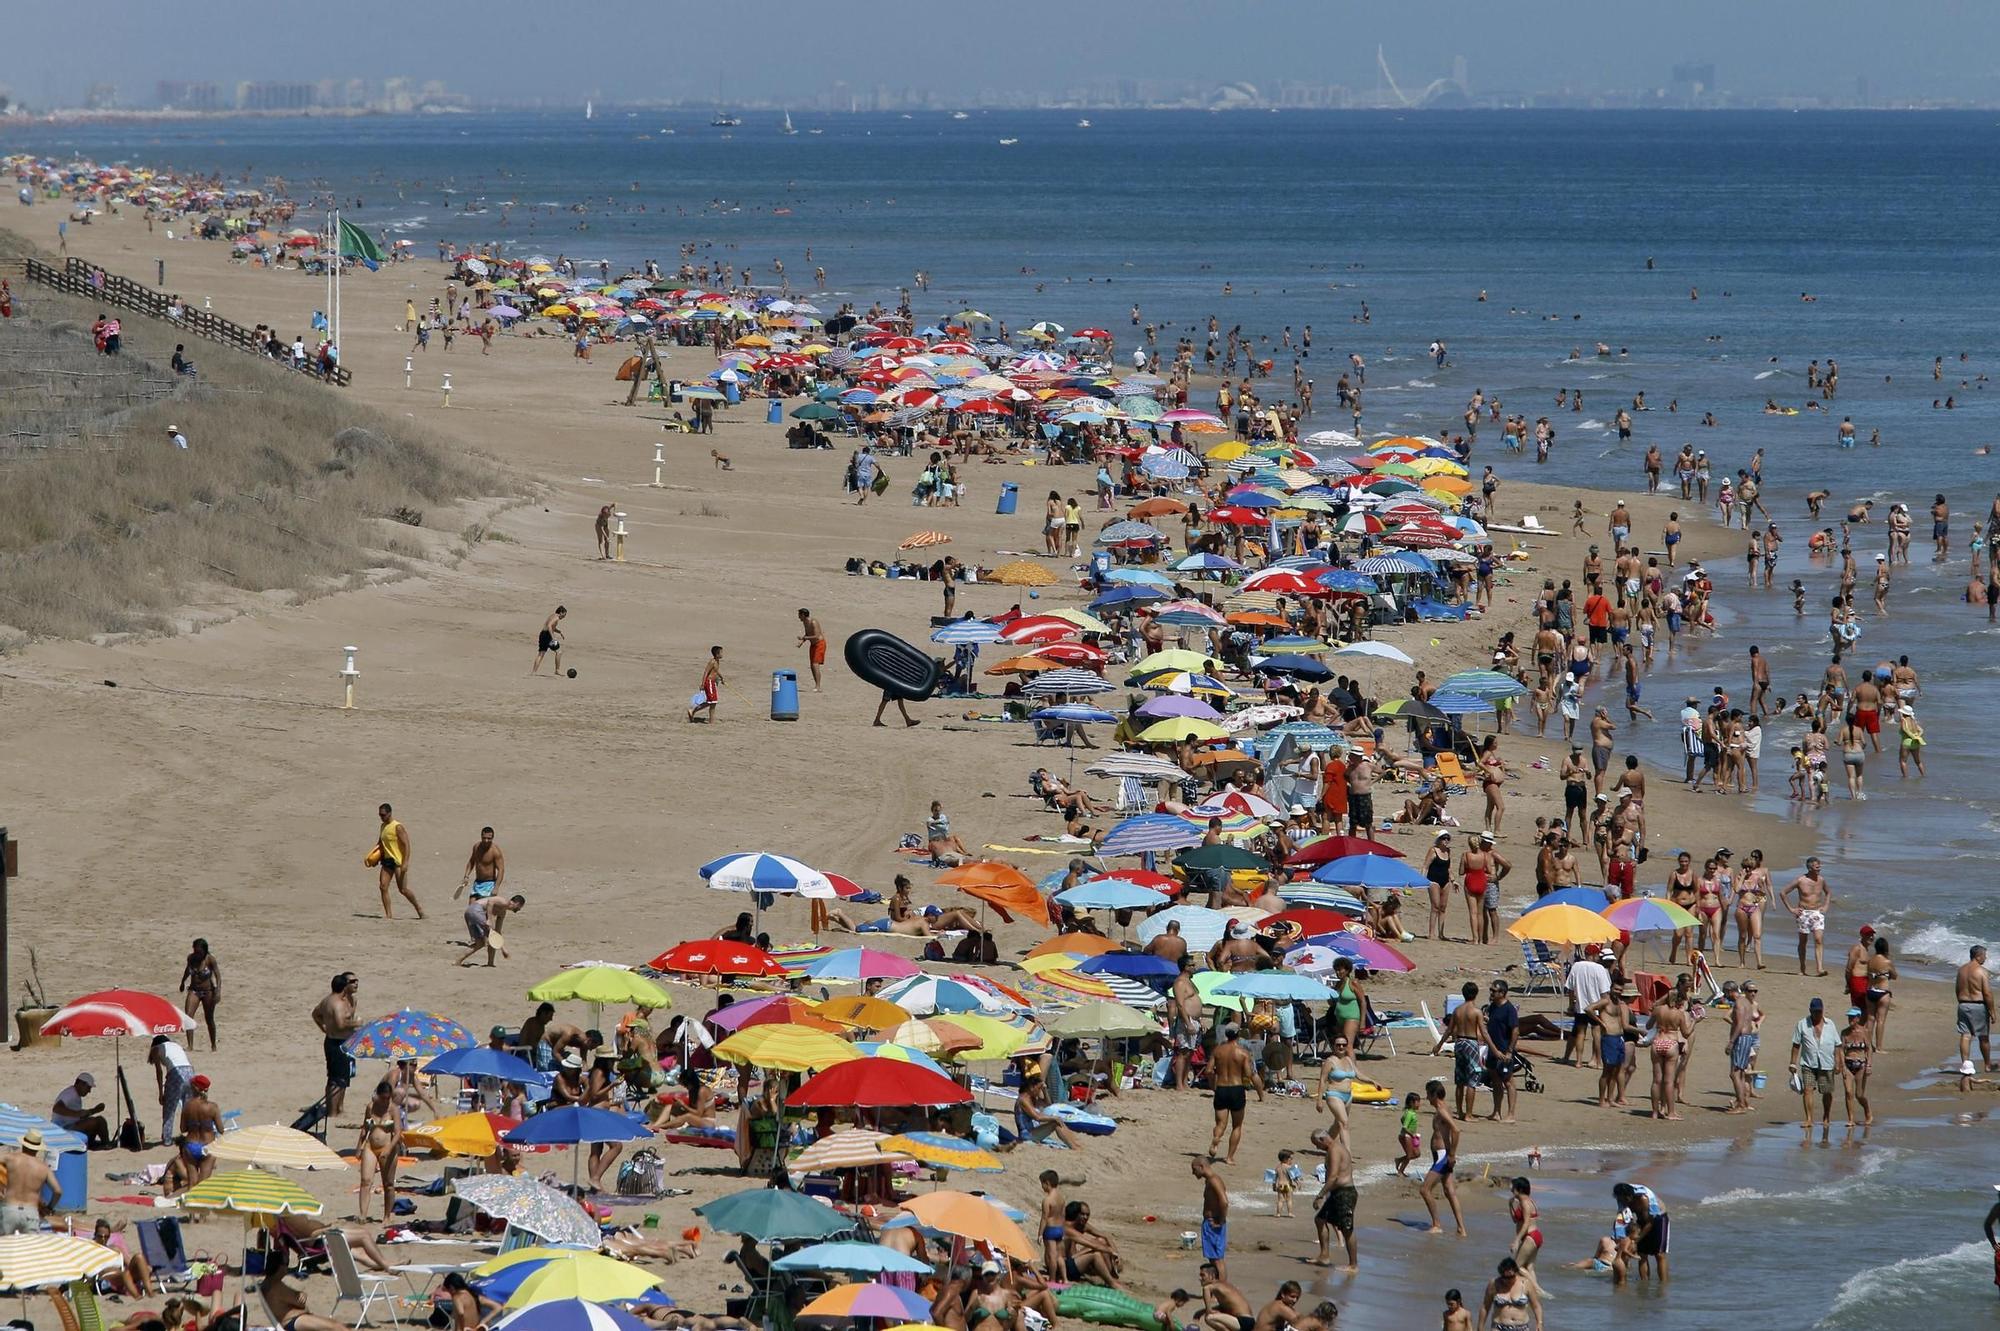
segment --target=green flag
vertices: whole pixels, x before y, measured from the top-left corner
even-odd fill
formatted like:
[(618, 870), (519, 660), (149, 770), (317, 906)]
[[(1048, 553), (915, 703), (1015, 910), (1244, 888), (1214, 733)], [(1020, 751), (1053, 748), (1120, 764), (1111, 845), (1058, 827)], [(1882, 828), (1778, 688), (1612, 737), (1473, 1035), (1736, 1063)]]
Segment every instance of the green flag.
[(387, 258), (378, 243), (360, 228), (343, 219), (339, 223), (339, 253), (344, 257), (359, 258), (370, 271), (376, 270)]

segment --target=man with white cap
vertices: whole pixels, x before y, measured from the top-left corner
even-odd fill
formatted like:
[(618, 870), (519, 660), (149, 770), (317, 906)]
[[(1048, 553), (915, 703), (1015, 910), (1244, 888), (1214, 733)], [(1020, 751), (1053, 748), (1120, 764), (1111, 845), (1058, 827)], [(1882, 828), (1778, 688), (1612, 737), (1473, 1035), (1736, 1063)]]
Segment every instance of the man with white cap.
[(170, 425), (165, 428), (171, 444), (178, 450), (187, 450), (189, 446), (186, 437), (179, 429), (177, 425)]
[[(39, 1229), (42, 1215), (61, 1198), (62, 1190), (47, 1162), (44, 1140), (40, 1131), (31, 1129), (22, 1138), (18, 1148), (0, 1155), (0, 1162), (5, 1168), (4, 1190), (0, 1190), (0, 1236), (34, 1232)], [(43, 1196), (44, 1187), (50, 1192), (45, 1204)]]
[(103, 1102), (87, 1104), (87, 1099), (96, 1086), (94, 1075), (87, 1071), (78, 1074), (73, 1084), (58, 1095), (50, 1115), (56, 1124), (85, 1136), (91, 1149), (108, 1147), (112, 1140)]

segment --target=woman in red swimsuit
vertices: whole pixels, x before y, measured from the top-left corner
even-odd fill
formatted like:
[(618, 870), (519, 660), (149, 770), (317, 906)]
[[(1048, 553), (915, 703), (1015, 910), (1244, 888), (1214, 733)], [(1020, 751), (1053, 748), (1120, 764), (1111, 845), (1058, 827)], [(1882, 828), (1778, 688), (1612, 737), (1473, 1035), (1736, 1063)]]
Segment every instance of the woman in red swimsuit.
[(1538, 1287), (1533, 1268), (1537, 1256), (1543, 1245), (1543, 1235), (1538, 1226), (1539, 1212), (1531, 1197), (1531, 1183), (1527, 1177), (1516, 1177), (1511, 1181), (1510, 1212), (1515, 1227), (1511, 1254), (1531, 1286)]

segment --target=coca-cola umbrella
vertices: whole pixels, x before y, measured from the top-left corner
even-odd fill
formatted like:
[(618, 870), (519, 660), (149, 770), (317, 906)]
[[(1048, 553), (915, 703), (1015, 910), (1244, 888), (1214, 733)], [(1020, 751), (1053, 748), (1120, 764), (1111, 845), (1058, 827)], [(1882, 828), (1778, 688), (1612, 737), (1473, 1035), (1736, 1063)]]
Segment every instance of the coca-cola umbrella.
[(79, 1038), (112, 1038), (114, 1042), (114, 1068), (117, 1087), (125, 1102), (125, 1121), (139, 1131), (136, 1108), (122, 1070), (121, 1038), (180, 1033), (193, 1028), (193, 1020), (169, 999), (141, 991), (122, 989), (111, 989), (82, 996), (61, 1007), (41, 1028), (48, 1033)]

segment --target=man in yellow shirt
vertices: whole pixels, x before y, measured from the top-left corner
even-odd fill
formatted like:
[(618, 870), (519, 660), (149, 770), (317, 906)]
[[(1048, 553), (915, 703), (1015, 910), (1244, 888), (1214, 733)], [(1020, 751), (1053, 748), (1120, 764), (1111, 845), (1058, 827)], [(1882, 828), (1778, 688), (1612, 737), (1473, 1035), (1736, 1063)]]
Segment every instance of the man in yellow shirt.
[(425, 918), (421, 905), (408, 886), (407, 880), (411, 843), (406, 827), (393, 817), (391, 805), (385, 803), (379, 806), (380, 829), (378, 837), (378, 885), (385, 919), (394, 919), (389, 893), (392, 883), (411, 904), (420, 920)]

